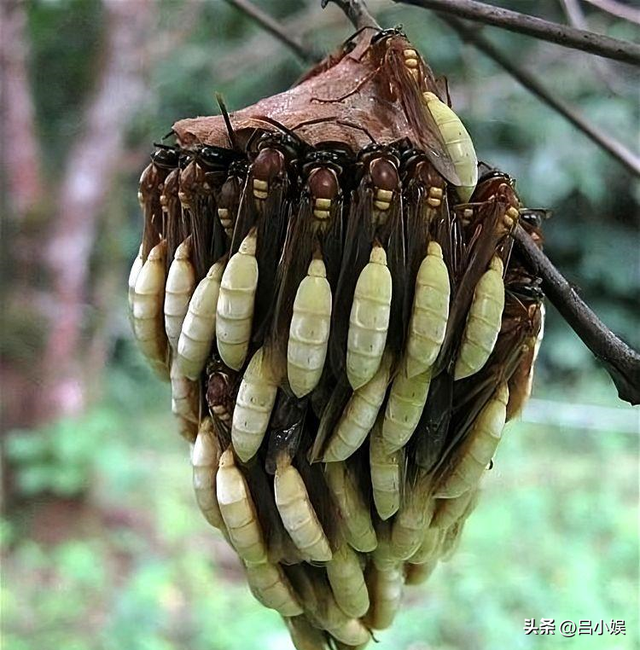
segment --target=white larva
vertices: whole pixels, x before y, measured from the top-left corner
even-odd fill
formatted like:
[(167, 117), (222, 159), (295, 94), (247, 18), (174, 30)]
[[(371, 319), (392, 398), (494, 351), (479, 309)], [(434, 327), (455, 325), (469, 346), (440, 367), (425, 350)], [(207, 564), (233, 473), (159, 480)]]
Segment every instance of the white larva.
[(316, 387), (322, 374), (326, 357), (329, 337), (332, 302), (331, 288), (326, 276), (326, 269), (322, 259), (313, 259), (309, 266), (308, 274), (301, 282), (295, 296), (289, 334), (287, 353), (287, 368), (289, 384), (294, 394), (300, 398), (306, 395)]
[(222, 455), (219, 462), (219, 468), (216, 477), (216, 493), (220, 511), (228, 532), (230, 540), (239, 556), (246, 562), (255, 564), (267, 562), (267, 551), (254, 503), (244, 476), (235, 463), (232, 450), (230, 446)]
[(332, 560), (326, 565), (327, 576), (337, 604), (348, 617), (358, 618), (364, 615), (369, 608), (369, 598), (360, 561), (357, 554), (344, 542), (333, 554)]
[(382, 426), (382, 435), (386, 451), (390, 453), (406, 445), (416, 429), (423, 412), (427, 399), (431, 378), (431, 368), (422, 373), (410, 378), (401, 369), (394, 379), (392, 385), (387, 403)]
[(421, 263), (416, 278), (412, 311), (408, 331), (406, 350), (406, 373), (408, 377), (413, 377), (426, 371), (432, 366), (437, 357), (444, 339), (449, 312), (450, 290), (449, 276), (440, 245), (436, 242), (429, 242), (427, 255)]
[(269, 609), (273, 609), (285, 617), (297, 616), (303, 613), (303, 609), (286, 576), (280, 566), (268, 562), (261, 564), (246, 564), (245, 566), (249, 587), (255, 598), (263, 605)]
[(192, 295), (179, 337), (177, 347), (179, 368), (186, 377), (194, 380), (199, 377), (209, 356), (215, 333), (216, 315), (216, 309), (224, 267), (224, 262), (220, 261), (212, 265), (206, 276), (201, 280)]
[(387, 266), (387, 258), (384, 249), (378, 245), (374, 245), (370, 255), (370, 261), (363, 269), (357, 281), (350, 316), (347, 347), (346, 366), (347, 378), (355, 391), (372, 379), (380, 365), (386, 341), (389, 323), (392, 294), (392, 281), (391, 274)]
[(166, 283), (164, 307), (164, 316), (165, 328), (171, 349), (177, 351), (178, 340), (182, 329), (183, 322), (187, 313), (189, 304), (196, 282), (195, 270), (190, 260), (191, 246), (191, 239), (187, 238), (177, 248), (168, 272)]
[(481, 277), (476, 287), (467, 319), (454, 370), (454, 376), (455, 380), (463, 379), (476, 373), (484, 366), (492, 352), (500, 332), (505, 299), (505, 294), (503, 278), (503, 262), (498, 256), (494, 256), (488, 269)]
[(456, 498), (468, 491), (476, 488), (485, 469), (490, 462), (494, 454), (501, 437), (506, 418), (506, 406), (508, 402), (508, 388), (506, 383), (502, 383), (496, 390), (494, 395), (480, 412), (472, 426), (453, 471), (447, 475), (435, 491), (435, 498)]
[(167, 358), (167, 340), (163, 324), (163, 303), (164, 299), (166, 239), (152, 248), (136, 279), (133, 297), (132, 319), (134, 334), (139, 347), (153, 369), (163, 378), (168, 378), (166, 362)]
[(439, 99), (434, 93), (424, 92), (423, 96), (426, 107), (430, 112), (439, 129), (447, 151), (454, 165), (461, 183), (456, 189), (460, 198), (464, 202), (468, 202), (477, 184), (478, 174), (478, 163), (472, 139), (460, 119), (453, 110)]
[(393, 355), (386, 351), (381, 364), (373, 378), (366, 384), (354, 392), (348, 402), (330, 439), (323, 457), (324, 462), (334, 462), (344, 460), (353, 454), (362, 444), (373, 427), (384, 399), (389, 381), (390, 371)]
[(206, 520), (213, 526), (219, 529), (224, 529), (224, 522), (220, 510), (216, 494), (216, 479), (221, 453), (218, 441), (215, 436), (212, 423), (210, 418), (205, 418), (201, 424), (192, 450), (191, 459), (193, 470), (193, 484), (196, 501)]
[(277, 466), (274, 485), (276, 505), (283, 523), (293, 542), (307, 560), (321, 562), (330, 560), (333, 555), (328, 541), (309, 498), (304, 482), (297, 469), (289, 464)]
[(253, 356), (246, 369), (239, 388), (233, 413), (231, 430), (232, 442), (235, 452), (242, 461), (246, 462), (252, 458), (259, 449), (267, 429), (277, 394), (278, 386), (269, 367), (268, 356), (261, 347)]
[(216, 328), (217, 345), (220, 356), (226, 365), (238, 371), (244, 363), (248, 350), (254, 310), (255, 297), (258, 281), (258, 267), (256, 256), (257, 235), (254, 228), (247, 236), (240, 245), (238, 252), (231, 257), (223, 274), (217, 307)]
[(370, 511), (355, 483), (345, 463), (341, 462), (335, 462), (325, 465), (325, 476), (329, 490), (338, 507), (341, 516), (340, 521), (345, 538), (351, 547), (358, 551), (365, 553), (373, 551), (377, 545), (376, 533), (372, 523)]

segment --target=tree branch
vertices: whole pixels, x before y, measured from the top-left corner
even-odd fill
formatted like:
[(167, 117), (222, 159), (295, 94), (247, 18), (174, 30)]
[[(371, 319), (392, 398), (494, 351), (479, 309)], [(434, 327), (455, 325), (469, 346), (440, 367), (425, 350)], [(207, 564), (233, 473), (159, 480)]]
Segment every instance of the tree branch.
[(609, 330), (581, 298), (569, 283), (535, 244), (532, 239), (521, 226), (517, 226), (514, 235), (515, 242), (527, 266), (537, 275), (543, 279), (542, 287), (545, 294), (583, 342), (604, 366), (616, 386), (620, 398), (634, 405), (640, 404), (640, 355)]
[(337, 5), (345, 14), (350, 21), (358, 30), (369, 27), (380, 30), (380, 26), (371, 14), (363, 0), (322, 0), (320, 5), (324, 8), (331, 2)]
[(445, 14), (439, 14), (440, 18), (448, 24), (460, 35), (462, 39), (471, 43), (498, 64), (526, 88), (560, 114), (595, 143), (606, 151), (634, 175), (640, 176), (640, 158), (617, 141), (607, 135), (586, 120), (565, 102), (557, 97), (550, 91), (533, 75), (514, 64), (510, 58), (504, 54), (482, 35), (462, 21)]
[(588, 3), (605, 12), (633, 23), (639, 25), (640, 25), (640, 10), (635, 9), (630, 6), (625, 5), (615, 0), (584, 0)]
[(597, 34), (592, 32), (558, 24), (535, 17), (504, 9), (471, 0), (394, 0), (394, 2), (422, 7), (495, 26), (511, 31), (528, 35), (566, 47), (583, 51), (600, 56), (640, 66), (640, 45)]
[(226, 0), (227, 3), (237, 8), (256, 22), (264, 29), (275, 37), (292, 50), (299, 58), (308, 63), (314, 63), (319, 61), (322, 57), (310, 49), (305, 47), (296, 39), (284, 31), (278, 22), (268, 14), (257, 7), (247, 0)]
[[(617, 387), (620, 398), (633, 404), (640, 404), (640, 356), (607, 328), (581, 299), (551, 262), (537, 246), (523, 228), (518, 226), (514, 234), (515, 241), (522, 253), (526, 265), (537, 275), (542, 278), (544, 291), (554, 305), (585, 344), (603, 364)], [(323, 8), (331, 1), (340, 7), (358, 30), (364, 27), (379, 27), (361, 0), (322, 0)], [(456, 20), (448, 16), (448, 20)], [(545, 96), (547, 91), (543, 89)]]

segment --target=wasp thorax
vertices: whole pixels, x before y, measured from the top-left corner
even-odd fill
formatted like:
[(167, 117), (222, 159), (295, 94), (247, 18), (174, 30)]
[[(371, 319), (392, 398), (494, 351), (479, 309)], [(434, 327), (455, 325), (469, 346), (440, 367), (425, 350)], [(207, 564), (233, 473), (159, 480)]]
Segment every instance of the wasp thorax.
[(179, 176), (180, 172), (178, 168), (170, 172), (165, 181), (164, 186), (160, 198), (160, 204), (164, 213), (168, 210), (171, 199), (177, 195), (179, 186)]
[(208, 379), (207, 383), (206, 398), (209, 408), (213, 416), (225, 423), (230, 422), (231, 416), (229, 411), (230, 395), (230, 380), (227, 374), (219, 371), (213, 373)]
[(400, 182), (397, 169), (393, 163), (384, 158), (376, 158), (371, 162), (369, 170), (370, 176), (375, 188), (374, 193), (374, 205), (377, 210), (381, 211), (385, 211), (389, 209), (394, 193), (399, 190)]
[(231, 237), (233, 232), (234, 222), (236, 216), (233, 212), (233, 206), (237, 204), (241, 189), (240, 179), (235, 176), (229, 176), (221, 188), (218, 197), (218, 206), (217, 210), (218, 216), (227, 236)]
[(403, 51), (404, 63), (410, 73), (416, 81), (418, 81), (419, 75), (419, 61), (417, 52), (413, 49), (409, 48)]
[(194, 193), (197, 187), (201, 183), (202, 177), (202, 171), (195, 161), (191, 160), (180, 173), (178, 197), (183, 206), (190, 208), (192, 207)]
[(330, 210), (332, 206), (332, 202), (338, 197), (339, 191), (339, 185), (337, 175), (333, 170), (322, 167), (311, 171), (308, 182), (309, 189), (313, 198), (313, 213), (316, 218), (324, 220), (330, 218)]
[(285, 158), (282, 152), (273, 148), (263, 148), (258, 154), (251, 167), (253, 179), (253, 194), (256, 199), (263, 200), (267, 198), (269, 190), (269, 184), (277, 177), (285, 173)]

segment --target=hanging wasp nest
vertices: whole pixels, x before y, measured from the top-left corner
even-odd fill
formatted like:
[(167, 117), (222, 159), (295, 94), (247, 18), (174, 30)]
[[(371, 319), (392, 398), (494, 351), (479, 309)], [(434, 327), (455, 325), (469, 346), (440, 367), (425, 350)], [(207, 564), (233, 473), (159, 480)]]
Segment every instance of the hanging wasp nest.
[(470, 136), (452, 109), (446, 88), (399, 30), (365, 30), (313, 69), (294, 88), (230, 115), (182, 120), (173, 126), (178, 144), (157, 149), (141, 178), (140, 200), (144, 214), (143, 241), (128, 282), (133, 328), (141, 350), (158, 374), (171, 380), (172, 406), (183, 434), (191, 443), (195, 498), (207, 521), (221, 531), (243, 562), (254, 597), (283, 616), (298, 649), (365, 647), (375, 630), (389, 628), (400, 605), (404, 586), (424, 582), (438, 562), (452, 555), (505, 426), (527, 399), (544, 314), (538, 279), (527, 272), (511, 241), (518, 222), (541, 244), (537, 212), (523, 208), (509, 176), (478, 164)]

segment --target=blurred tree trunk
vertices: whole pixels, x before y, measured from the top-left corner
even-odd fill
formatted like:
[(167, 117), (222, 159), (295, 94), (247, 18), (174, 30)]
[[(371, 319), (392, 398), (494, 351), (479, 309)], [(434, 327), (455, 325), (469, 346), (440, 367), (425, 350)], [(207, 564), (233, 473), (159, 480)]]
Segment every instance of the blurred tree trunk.
[(46, 390), (42, 416), (47, 418), (76, 414), (84, 410), (86, 376), (96, 369), (85, 367), (84, 356), (90, 335), (85, 328), (90, 255), (93, 249), (99, 217), (103, 213), (124, 153), (124, 130), (145, 97), (144, 73), (148, 62), (144, 60), (144, 44), (152, 32), (150, 0), (127, 2), (119, 0), (105, 0), (107, 34), (103, 63), (95, 93), (86, 110), (83, 135), (70, 148), (52, 229), (47, 242), (46, 262), (51, 275), (53, 304), (49, 336), (44, 353), (42, 374)]
[[(79, 414), (86, 404), (86, 388), (99, 374), (105, 359), (90, 355), (97, 367), (87, 367), (86, 351), (105, 348), (94, 344), (88, 318), (90, 299), (90, 262), (100, 219), (104, 214), (125, 151), (125, 129), (145, 98), (145, 77), (149, 62), (145, 57), (147, 46), (154, 33), (152, 0), (103, 0), (105, 20), (103, 45), (93, 93), (83, 114), (81, 134), (70, 146), (61, 179), (45, 188), (40, 171), (40, 158), (27, 65), (28, 49), (25, 4), (5, 0), (2, 4), (1, 46), (3, 79), (0, 113), (2, 128), (2, 165), (7, 174), (2, 179), (2, 213), (14, 215), (4, 226), (14, 234), (11, 250), (4, 236), (6, 274), (3, 289), (2, 341), (0, 345), (2, 394), (2, 430), (33, 427), (62, 416)], [(11, 485), (5, 485), (5, 498), (11, 502)]]

